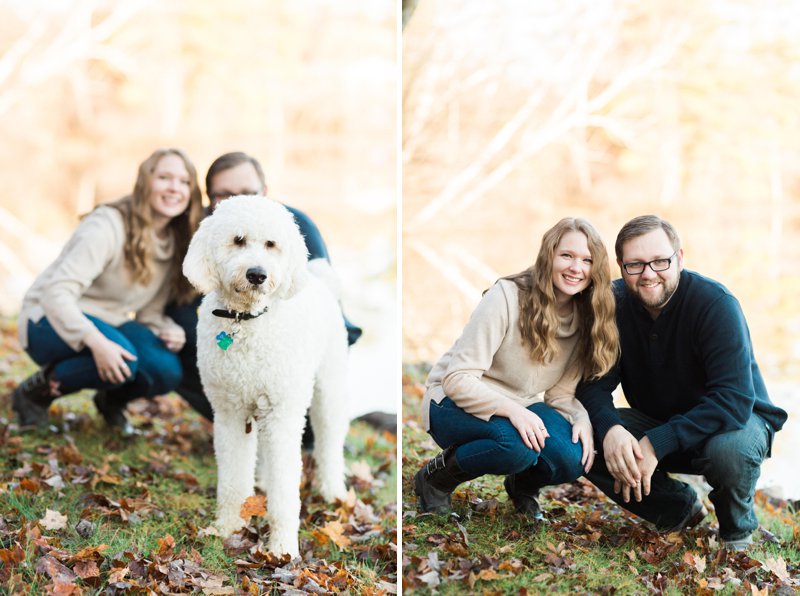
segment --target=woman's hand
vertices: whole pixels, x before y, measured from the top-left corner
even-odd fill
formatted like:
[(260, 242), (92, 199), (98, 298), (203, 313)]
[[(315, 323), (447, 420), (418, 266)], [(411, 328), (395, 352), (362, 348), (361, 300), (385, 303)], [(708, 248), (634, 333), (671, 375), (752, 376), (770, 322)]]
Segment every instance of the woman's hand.
[(177, 353), (182, 349), (186, 341), (185, 330), (179, 326), (172, 326), (161, 330), (160, 330), (158, 334), (159, 339), (164, 343), (168, 350)]
[(544, 448), (545, 439), (550, 436), (541, 418), (536, 414), (527, 409), (523, 406), (511, 400), (503, 400), (496, 410), (496, 415), (502, 416), (508, 418), (511, 423), (519, 433), (523, 441), (528, 448), (539, 452)]
[(94, 330), (84, 338), (84, 342), (91, 350), (100, 379), (109, 383), (120, 384), (132, 376), (126, 361), (136, 361), (136, 357), (121, 346), (105, 337), (99, 330)]
[(582, 454), (581, 463), (584, 467), (584, 471), (588, 473), (592, 467), (596, 453), (594, 449), (594, 442), (592, 425), (588, 419), (580, 419), (572, 425), (572, 442), (576, 444), (579, 440), (582, 445)]

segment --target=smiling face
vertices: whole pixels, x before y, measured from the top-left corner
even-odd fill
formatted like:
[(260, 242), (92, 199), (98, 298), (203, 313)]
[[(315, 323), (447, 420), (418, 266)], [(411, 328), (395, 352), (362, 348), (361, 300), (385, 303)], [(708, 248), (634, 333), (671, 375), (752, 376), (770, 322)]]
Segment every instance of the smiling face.
[(220, 201), (236, 195), (256, 195), (260, 194), (266, 196), (266, 186), (262, 183), (254, 166), (249, 162), (244, 162), (230, 168), (222, 170), (215, 174), (210, 181), (210, 185), (207, 190), (212, 209), (216, 207)]
[(191, 186), (191, 178), (182, 158), (175, 154), (167, 154), (160, 158), (155, 167), (151, 176), (148, 199), (151, 209), (154, 225), (157, 229), (162, 228), (168, 224), (170, 220), (182, 214), (189, 205)]
[(239, 196), (224, 200), (211, 216), (204, 219), (192, 240), (183, 267), (184, 275), (203, 294), (217, 293), (217, 297), (228, 309), (247, 312), (259, 311), (276, 300), (290, 298), (301, 288), (307, 275), (305, 243), (292, 215), (283, 205), (260, 196)]
[(553, 255), (552, 277), (556, 298), (559, 303), (567, 301), (580, 292), (588, 287), (591, 282), (591, 273), (593, 260), (588, 245), (587, 238), (583, 233), (576, 231), (570, 231), (563, 235), (556, 248)]
[[(627, 240), (622, 246), (622, 259), (618, 261), (623, 279), (628, 289), (643, 305), (653, 318), (657, 317), (677, 289), (683, 264), (682, 257), (683, 253), (682, 248), (676, 251), (665, 232), (661, 229), (657, 229), (650, 232)], [(668, 259), (674, 254), (666, 271), (655, 272), (649, 265), (645, 266), (643, 272), (637, 275), (628, 274), (621, 264), (640, 263), (647, 263), (660, 259)]]

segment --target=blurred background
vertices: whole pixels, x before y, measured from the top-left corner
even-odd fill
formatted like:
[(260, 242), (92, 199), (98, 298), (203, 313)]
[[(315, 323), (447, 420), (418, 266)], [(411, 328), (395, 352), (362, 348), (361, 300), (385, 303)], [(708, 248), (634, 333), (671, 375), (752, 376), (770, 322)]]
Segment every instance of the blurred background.
[(397, 6), (394, 0), (348, 3), (325, 0), (232, 0), (222, 3), (210, 0), (176, 0), (168, 3), (144, 0), (0, 0), (0, 181), (0, 315), (13, 316), (33, 278), (53, 260), (84, 212), (132, 191), (138, 165), (158, 146), (178, 146), (187, 151), (197, 168), (201, 184), (211, 160), (226, 151), (243, 150), (258, 158), (264, 167), (271, 197), (307, 212), (320, 227), (344, 289), (343, 303), (349, 318), (364, 329), (364, 335), (351, 351), (354, 415), (375, 409), (396, 413), (398, 342), (396, 286), (397, 122), (399, 71), (397, 64)]
[(594, 223), (607, 243), (610, 256), (619, 227), (634, 216), (652, 212), (671, 221), (681, 234), (686, 266), (723, 283), (739, 298), (748, 320), (758, 360), (774, 401), (790, 411), (790, 420), (776, 439), (773, 459), (765, 465), (762, 481), (792, 499), (800, 497), (800, 481), (789, 461), (800, 449), (800, 201), (800, 24), (795, 1), (710, 0), (705, 2), (581, 0), (550, 2), (420, 0), (403, 32), (403, 361), (433, 363), (456, 339), (482, 294), (498, 277), (525, 269), (534, 261), (543, 232), (564, 216), (584, 216)]

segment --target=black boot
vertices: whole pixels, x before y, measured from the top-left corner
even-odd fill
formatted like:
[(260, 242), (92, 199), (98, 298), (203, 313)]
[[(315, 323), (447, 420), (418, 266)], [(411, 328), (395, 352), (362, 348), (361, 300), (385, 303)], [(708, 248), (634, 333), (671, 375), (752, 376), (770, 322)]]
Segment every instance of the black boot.
[(12, 393), (12, 407), (18, 417), (20, 426), (25, 427), (34, 426), (45, 427), (48, 423), (48, 407), (55, 398), (51, 395), (50, 380), (53, 368), (48, 366), (36, 372), (21, 383)]
[(443, 513), (449, 512), (451, 508), (451, 494), (458, 485), (475, 477), (461, 469), (455, 457), (455, 447), (451, 446), (425, 464), (416, 474), (414, 478), (416, 492), (420, 509), (424, 512)]
[(105, 390), (98, 390), (93, 399), (95, 406), (107, 424), (112, 428), (119, 429), (124, 436), (130, 436), (135, 432), (133, 427), (125, 414), (127, 402), (112, 401)]
[(525, 471), (523, 473), (505, 476), (504, 486), (509, 496), (517, 511), (525, 515), (529, 520), (538, 522), (544, 519), (543, 514), (536, 498), (540, 489), (531, 485), (530, 481), (525, 476)]

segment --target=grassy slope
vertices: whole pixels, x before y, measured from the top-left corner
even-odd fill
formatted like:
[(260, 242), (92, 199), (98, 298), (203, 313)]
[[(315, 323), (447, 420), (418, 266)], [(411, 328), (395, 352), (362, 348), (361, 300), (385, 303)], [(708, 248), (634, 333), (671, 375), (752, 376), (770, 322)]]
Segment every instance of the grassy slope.
[(0, 593), (41, 594), (55, 589), (60, 594), (197, 592), (215, 594), (282, 592), (291, 589), (340, 591), (344, 589), (370, 594), (392, 592), (396, 583), (396, 438), (359, 423), (352, 426), (346, 446), (354, 493), (347, 503), (325, 504), (307, 482), (313, 474), (308, 456), (302, 495), (301, 551), (305, 560), (298, 565), (275, 559), (263, 550), (263, 541), (268, 531), (264, 516), (253, 516), (249, 529), (226, 542), (205, 534), (213, 519), (216, 474), (211, 439), (212, 426), (190, 411), (174, 395), (152, 401), (140, 400), (132, 405), (133, 418), (141, 433), (127, 440), (107, 430), (97, 417), (88, 392), (62, 399), (51, 407), (52, 428), (46, 431), (20, 433), (14, 423), (7, 392), (34, 368), (17, 344), (12, 321), (0, 323), (0, 577)]
[(772, 593), (779, 589), (789, 594), (800, 582), (800, 515), (782, 503), (769, 502), (763, 495), (757, 495), (757, 512), (764, 531), (758, 531), (756, 545), (747, 553), (730, 554), (719, 548), (713, 513), (700, 528), (681, 534), (659, 535), (616, 506), (585, 480), (549, 489), (541, 500), (549, 522), (535, 527), (517, 516), (507, 499), (500, 477), (482, 477), (458, 488), (454, 498), (454, 508), (460, 518), (418, 514), (411, 480), (414, 472), (439, 449), (417, 422), (426, 366), (404, 366), (403, 385), (403, 473), (402, 570), (404, 594), (440, 593), (537, 594), (546, 592), (611, 594)]

